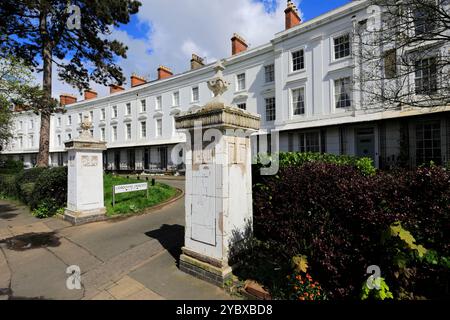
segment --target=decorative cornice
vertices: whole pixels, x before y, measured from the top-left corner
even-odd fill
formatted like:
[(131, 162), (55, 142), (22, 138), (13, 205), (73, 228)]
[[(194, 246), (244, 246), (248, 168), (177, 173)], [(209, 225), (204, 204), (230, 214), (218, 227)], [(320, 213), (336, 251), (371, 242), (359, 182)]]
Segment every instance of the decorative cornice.
[(193, 129), (197, 122), (201, 122), (203, 128), (215, 127), (243, 129), (260, 130), (260, 116), (232, 106), (228, 106), (219, 102), (214, 104), (211, 103), (197, 111), (190, 111), (182, 113), (178, 116), (175, 116), (176, 125), (176, 129)]

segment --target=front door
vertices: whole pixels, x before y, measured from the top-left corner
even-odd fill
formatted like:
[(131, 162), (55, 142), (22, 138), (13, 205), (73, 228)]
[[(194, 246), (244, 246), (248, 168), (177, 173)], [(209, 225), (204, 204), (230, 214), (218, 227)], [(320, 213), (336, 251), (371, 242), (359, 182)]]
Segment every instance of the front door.
[(359, 157), (364, 157), (371, 158), (375, 163), (375, 139), (374, 128), (362, 128), (356, 130), (356, 155)]

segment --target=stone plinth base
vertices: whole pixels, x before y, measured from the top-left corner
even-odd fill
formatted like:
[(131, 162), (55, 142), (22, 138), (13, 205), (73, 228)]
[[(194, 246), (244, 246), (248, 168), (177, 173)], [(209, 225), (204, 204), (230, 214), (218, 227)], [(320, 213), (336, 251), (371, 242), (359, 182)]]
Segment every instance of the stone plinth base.
[(102, 208), (98, 209), (89, 211), (74, 211), (67, 209), (65, 211), (63, 218), (71, 223), (75, 225), (79, 225), (88, 223), (93, 222), (102, 221), (106, 219), (106, 208)]
[(179, 266), (180, 270), (193, 276), (208, 282), (215, 285), (223, 288), (226, 281), (232, 278), (232, 268), (229, 266), (222, 266), (214, 260), (205, 256), (195, 253), (183, 248), (183, 253), (180, 257), (180, 261)]

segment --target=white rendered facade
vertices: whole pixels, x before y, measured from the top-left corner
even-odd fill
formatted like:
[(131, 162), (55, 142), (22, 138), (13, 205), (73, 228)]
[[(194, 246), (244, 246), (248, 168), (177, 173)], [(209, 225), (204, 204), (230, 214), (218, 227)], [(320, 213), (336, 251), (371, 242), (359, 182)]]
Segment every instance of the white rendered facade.
[[(365, 109), (361, 94), (354, 89), (337, 108), (337, 90), (344, 90), (348, 79), (353, 80), (357, 71), (358, 60), (352, 53), (352, 46), (347, 53), (344, 45), (336, 54), (336, 41), (344, 41), (353, 36), (356, 22), (369, 18), (366, 1), (353, 1), (346, 5), (316, 18), (276, 34), (271, 42), (226, 58), (224, 76), (232, 84), (223, 97), (227, 102), (261, 115), (260, 136), (278, 131), (280, 151), (312, 151), (372, 157), (376, 166), (385, 166), (396, 163), (405, 151), (409, 156), (409, 164), (414, 165), (420, 162), (416, 159), (419, 133), (418, 125), (434, 134), (435, 156), (440, 157), (443, 162), (447, 162), (450, 155), (450, 125), (449, 108), (412, 110)], [(54, 165), (66, 165), (67, 156), (64, 150), (64, 141), (77, 137), (80, 131), (80, 115), (93, 115), (93, 134), (96, 139), (105, 139), (108, 149), (105, 156), (105, 169), (110, 170), (176, 170), (171, 161), (170, 153), (173, 146), (184, 141), (184, 137), (174, 130), (174, 115), (193, 107), (202, 106), (213, 97), (206, 83), (214, 74), (213, 63), (200, 68), (164, 79), (150, 82), (107, 96), (79, 102), (66, 106), (67, 113), (51, 116), (50, 163)], [(39, 117), (29, 111), (15, 114), (16, 129), (13, 140), (1, 154), (23, 160), (27, 166), (33, 165), (39, 142)], [(402, 140), (407, 142), (407, 147), (401, 147)], [(260, 144), (254, 143), (254, 153)], [(34, 138), (34, 144), (30, 144), (30, 137)], [(28, 126), (33, 119), (34, 127)]]

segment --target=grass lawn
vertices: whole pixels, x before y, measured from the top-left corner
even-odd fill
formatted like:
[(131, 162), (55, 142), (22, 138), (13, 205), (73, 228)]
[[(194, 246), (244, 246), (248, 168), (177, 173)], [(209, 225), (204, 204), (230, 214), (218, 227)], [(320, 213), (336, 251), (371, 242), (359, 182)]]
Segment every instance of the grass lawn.
[(132, 179), (128, 179), (124, 177), (109, 175), (104, 175), (104, 199), (108, 217), (122, 214), (135, 213), (139, 212), (146, 208), (154, 206), (167, 200), (176, 195), (177, 189), (161, 183), (156, 183), (155, 186), (151, 186), (151, 181), (149, 181), (149, 196), (147, 200), (146, 195), (146, 191), (139, 191), (115, 195), (115, 206), (112, 208), (112, 189), (114, 185), (118, 185), (138, 183), (147, 182), (142, 180)]

